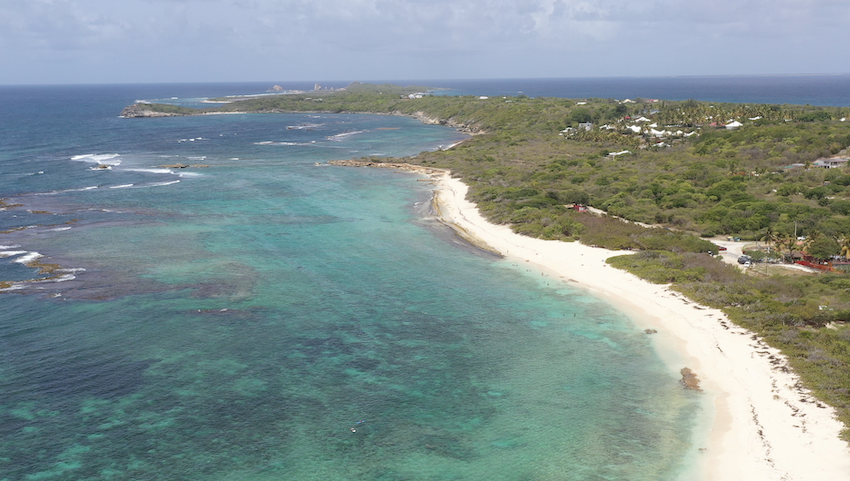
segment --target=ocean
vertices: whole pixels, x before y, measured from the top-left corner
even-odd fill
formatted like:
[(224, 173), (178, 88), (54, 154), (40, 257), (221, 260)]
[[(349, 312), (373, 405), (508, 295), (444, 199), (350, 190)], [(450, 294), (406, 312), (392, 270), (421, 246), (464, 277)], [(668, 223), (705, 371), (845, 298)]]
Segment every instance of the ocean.
[[(819, 106), (850, 107), (850, 74), (827, 75), (701, 76), (659, 77), (635, 77), (508, 79), (429, 79), (375, 80), (353, 79), (371, 83), (392, 83), (398, 85), (412, 85), (445, 88), (435, 93), (447, 95), (506, 96), (526, 95), (532, 97), (544, 96), (583, 99), (589, 98), (686, 100), (691, 99), (714, 102), (810, 105)], [(253, 94), (263, 92), (274, 82), (248, 84), (219, 84), (218, 95)], [(313, 90), (316, 82), (276, 82), (286, 90)], [(193, 90), (185, 85), (180, 87), (192, 93), (175, 102), (180, 103), (195, 97), (202, 97), (203, 86), (199, 85)], [(341, 88), (346, 86), (350, 81), (318, 82), (321, 87)], [(148, 98), (159, 98), (153, 93)]]
[[(151, 119), (120, 119), (121, 108), (139, 99), (161, 99), (189, 105), (210, 97), (263, 92), (270, 84), (235, 84), (0, 87), (0, 362), (0, 480), (579, 480), (677, 480), (699, 460), (700, 429), (711, 416), (703, 394), (682, 389), (676, 367), (663, 364), (647, 336), (623, 313), (581, 291), (467, 245), (434, 219), (429, 208), (433, 186), (414, 173), (327, 166), (325, 161), (373, 155), (408, 156), (465, 138), (446, 127), (423, 125), (412, 119), (382, 116), (314, 114), (236, 115)], [(454, 84), (456, 93), (517, 89), (517, 81)]]

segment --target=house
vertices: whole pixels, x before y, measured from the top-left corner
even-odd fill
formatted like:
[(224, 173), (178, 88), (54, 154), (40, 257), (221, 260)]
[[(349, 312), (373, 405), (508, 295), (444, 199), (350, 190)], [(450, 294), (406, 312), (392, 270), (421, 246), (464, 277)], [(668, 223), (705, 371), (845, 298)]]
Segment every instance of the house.
[(848, 161), (850, 161), (850, 159), (842, 158), (830, 158), (826, 159), (821, 159), (817, 160), (812, 164), (814, 167), (827, 168), (840, 168), (846, 166)]
[(588, 131), (592, 130), (593, 126), (593, 123), (589, 122), (585, 123), (579, 123), (578, 125), (578, 129)]
[(627, 150), (623, 150), (625, 151), (617, 152), (612, 152), (608, 153), (608, 156), (611, 157), (616, 157), (621, 155), (630, 154), (631, 152)]
[(743, 124), (737, 121), (733, 121), (731, 122), (726, 124), (725, 127), (727, 130), (731, 130), (739, 128), (744, 125)]
[(575, 211), (578, 212), (587, 212), (587, 208), (585, 205), (579, 204), (573, 204), (571, 208)]
[(642, 116), (636, 119), (635, 118), (635, 122), (651, 122), (651, 120), (645, 117)]

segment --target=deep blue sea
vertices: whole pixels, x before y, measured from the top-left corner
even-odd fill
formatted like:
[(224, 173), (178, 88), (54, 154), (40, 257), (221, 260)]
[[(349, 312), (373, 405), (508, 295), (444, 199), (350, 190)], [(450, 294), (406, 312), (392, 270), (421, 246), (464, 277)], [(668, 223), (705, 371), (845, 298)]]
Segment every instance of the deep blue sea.
[[(690, 99), (717, 102), (816, 105), (823, 106), (850, 107), (850, 74), (829, 75), (794, 75), (639, 77), (572, 78), (450, 80), (440, 79), (368, 80), (373, 83), (391, 83), (399, 85), (416, 85), (449, 89), (437, 93), (451, 95), (463, 95), (514, 96), (522, 94), (533, 97), (545, 96), (582, 99), (589, 98), (686, 100)], [(278, 82), (282, 87), (289, 89), (312, 90), (315, 83), (299, 82)], [(242, 87), (246, 94), (264, 90), (272, 83), (254, 84), (253, 90)], [(337, 88), (343, 87), (350, 82), (320, 82), (320, 85)]]
[[(153, 119), (120, 119), (121, 108), (141, 98), (191, 104), (212, 96), (261, 93), (271, 84), (234, 84), (0, 87), (0, 392), (0, 480), (677, 480), (699, 459), (699, 428), (711, 415), (703, 395), (681, 389), (676, 367), (663, 364), (646, 336), (624, 314), (590, 296), (465, 245), (431, 217), (431, 185), (415, 174), (329, 166), (323, 162), (366, 155), (407, 156), (464, 138), (446, 127), (421, 125), (413, 119), (362, 115), (231, 115)], [(529, 95), (709, 98), (698, 90), (666, 96), (660, 91), (633, 92), (631, 82), (607, 91), (587, 80), (562, 82), (538, 81), (443, 82), (457, 94), (522, 91)], [(830, 98), (816, 88), (784, 101), (842, 105), (848, 90)], [(779, 90), (763, 95), (781, 99)]]

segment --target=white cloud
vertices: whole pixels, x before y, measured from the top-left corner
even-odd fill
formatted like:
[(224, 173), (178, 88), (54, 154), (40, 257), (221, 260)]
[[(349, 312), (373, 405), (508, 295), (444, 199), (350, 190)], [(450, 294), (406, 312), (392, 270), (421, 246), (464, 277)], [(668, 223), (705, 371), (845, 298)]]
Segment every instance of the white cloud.
[[(278, 78), (298, 71), (310, 78), (337, 78), (364, 73), (396, 78), (420, 76), (419, 72), (433, 72), (434, 77), (625, 75), (739, 73), (782, 73), (847, 71), (845, 66), (831, 63), (841, 56), (845, 27), (850, 21), (850, 3), (836, 0), (629, 0), (123, 0), (4, 0), (0, 5), (0, 61), (16, 67), (15, 75), (26, 79), (26, 70), (41, 61), (40, 72), (61, 53), (88, 65), (119, 66), (124, 58), (154, 58), (176, 67), (161, 73), (163, 81), (191, 77), (192, 72), (213, 72), (210, 63), (231, 67), (226, 75), (242, 74), (238, 79)], [(10, 74), (0, 72), (0, 83), (12, 81)], [(128, 59), (127, 75), (138, 74)]]

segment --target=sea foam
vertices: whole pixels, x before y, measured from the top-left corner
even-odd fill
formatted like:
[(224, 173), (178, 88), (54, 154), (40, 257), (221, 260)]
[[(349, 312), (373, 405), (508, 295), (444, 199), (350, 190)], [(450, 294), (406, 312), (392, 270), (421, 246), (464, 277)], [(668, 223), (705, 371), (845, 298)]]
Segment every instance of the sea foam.
[(22, 264), (26, 265), (31, 263), (44, 256), (37, 252), (25, 252), (21, 256), (14, 260), (13, 262)]
[(120, 154), (85, 154), (72, 156), (70, 160), (79, 161), (114, 166), (120, 165), (121, 161), (119, 158)]
[(368, 131), (363, 130), (361, 131), (354, 131), (342, 133), (327, 137), (327, 140), (334, 141), (338, 142), (344, 140), (349, 137), (354, 135), (364, 133)]
[(164, 168), (135, 168), (133, 169), (126, 169), (127, 171), (136, 172), (148, 173), (165, 174), (175, 174), (172, 170)]

